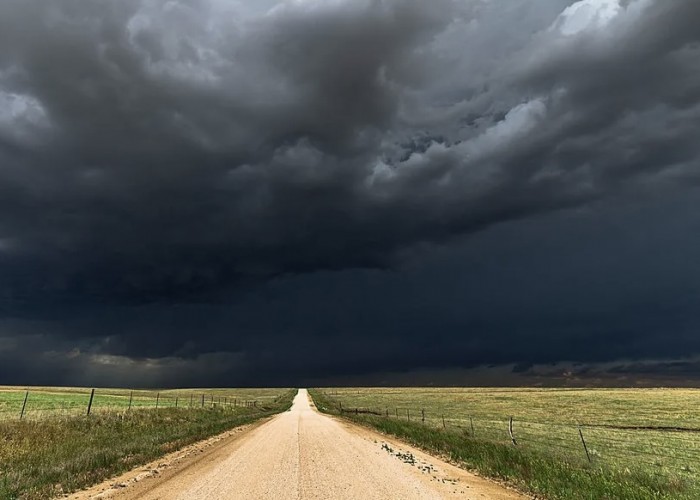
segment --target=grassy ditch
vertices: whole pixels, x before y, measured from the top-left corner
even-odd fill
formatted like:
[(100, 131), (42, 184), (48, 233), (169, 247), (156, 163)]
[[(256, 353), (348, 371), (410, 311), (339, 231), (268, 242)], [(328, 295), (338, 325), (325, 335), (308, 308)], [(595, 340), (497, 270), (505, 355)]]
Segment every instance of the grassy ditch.
[(17, 421), (0, 421), (0, 499), (46, 499), (81, 489), (150, 461), (184, 446), (227, 430), (286, 410), (291, 406), (296, 389), (279, 392), (278, 397), (257, 407), (222, 407), (198, 409), (166, 408), (154, 411), (139, 409), (86, 416)]
[[(447, 456), (457, 462), (486, 476), (502, 480), (525, 492), (549, 499), (628, 499), (632, 500), (653, 499), (691, 499), (700, 498), (700, 488), (690, 480), (633, 467), (617, 468), (606, 466), (584, 464), (579, 460), (571, 460), (566, 456), (542, 449), (517, 446), (471, 437), (462, 430), (430, 426), (420, 422), (370, 414), (343, 413), (343, 417), (382, 432), (402, 439), (427, 451)], [(309, 390), (310, 394), (319, 410), (331, 414), (340, 414), (337, 400), (319, 390)]]

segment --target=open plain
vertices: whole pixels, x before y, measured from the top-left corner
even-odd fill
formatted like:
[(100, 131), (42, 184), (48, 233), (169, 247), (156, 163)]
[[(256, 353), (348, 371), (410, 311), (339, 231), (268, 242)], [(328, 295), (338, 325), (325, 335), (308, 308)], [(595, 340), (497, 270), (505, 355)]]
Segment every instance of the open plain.
[(546, 498), (579, 499), (584, 492), (586, 498), (639, 498), (700, 499), (700, 421), (696, 409), (700, 403), (700, 391), (696, 389), (576, 388), (458, 388), (412, 387), (408, 388), (330, 388), (313, 390), (312, 395), (321, 409), (407, 440), (432, 451), (446, 454), (466, 467), (477, 469), (483, 474), (505, 480), (522, 490)]
[(72, 499), (107, 498), (208, 498), (221, 499), (252, 498), (481, 498), (508, 499), (529, 496), (553, 499), (604, 498), (697, 499), (700, 468), (700, 424), (694, 411), (700, 399), (700, 391), (689, 389), (397, 388), (334, 388), (306, 390), (258, 389), (202, 389), (147, 391), (97, 389), (89, 416), (91, 390), (76, 388), (20, 388), (0, 387), (0, 404), (5, 410), (0, 421), (0, 499), (40, 499), (72, 494)]
[(361, 427), (320, 414), (310, 402), (306, 390), (300, 390), (290, 410), (247, 432), (238, 434), (214, 447), (157, 474), (121, 487), (133, 475), (115, 479), (72, 497), (81, 500), (92, 498), (145, 499), (211, 499), (215, 500), (253, 498), (296, 499), (428, 499), (451, 498), (509, 500), (525, 498), (516, 492), (463, 470), (411, 447)]

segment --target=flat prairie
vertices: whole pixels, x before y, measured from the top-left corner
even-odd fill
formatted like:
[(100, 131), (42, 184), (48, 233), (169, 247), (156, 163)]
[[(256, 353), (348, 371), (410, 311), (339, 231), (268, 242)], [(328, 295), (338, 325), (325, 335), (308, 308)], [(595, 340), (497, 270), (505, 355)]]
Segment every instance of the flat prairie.
[(326, 388), (313, 391), (330, 410), (383, 427), (418, 425), (438, 431), (462, 436), (473, 443), (507, 446), (536, 458), (562, 463), (578, 470), (636, 475), (669, 485), (669, 497), (700, 498), (700, 390), (665, 388), (645, 389), (567, 388)]
[(152, 391), (138, 391), (96, 388), (89, 417), (87, 413), (92, 390), (83, 388), (30, 387), (26, 388), (3, 387), (0, 392), (0, 499), (43, 499), (62, 496), (148, 462), (165, 454), (239, 426), (270, 417), (289, 408), (296, 390), (284, 389), (211, 389)]
[[(243, 407), (249, 404), (265, 405), (274, 401), (286, 389), (254, 388), (208, 388), (186, 389), (136, 389), (96, 388), (91, 407), (91, 413), (109, 412), (127, 409), (184, 408), (236, 406)], [(92, 388), (80, 387), (0, 386), (0, 420), (17, 418), (36, 419), (54, 416), (69, 416), (86, 414)], [(24, 406), (25, 396), (27, 401)]]

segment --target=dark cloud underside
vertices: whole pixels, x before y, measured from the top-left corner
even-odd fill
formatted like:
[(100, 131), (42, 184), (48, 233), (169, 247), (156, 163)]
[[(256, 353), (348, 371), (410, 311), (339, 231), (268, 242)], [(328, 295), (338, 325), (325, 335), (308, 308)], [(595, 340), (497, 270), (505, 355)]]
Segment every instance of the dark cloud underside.
[[(497, 363), (587, 361), (698, 354), (692, 335), (698, 276), (690, 251), (698, 242), (690, 236), (700, 171), (700, 30), (700, 4), (692, 0), (570, 0), (489, 2), (476, 0), (244, 1), (203, 0), (149, 1), (8, 0), (0, 3), (0, 355), (37, 349), (57, 373), (85, 362), (115, 378), (122, 363), (137, 363), (146, 378), (215, 355), (219, 374), (249, 374), (252, 366), (277, 367), (270, 380), (289, 374), (300, 377)], [(589, 234), (574, 247), (537, 248), (553, 232), (575, 236), (568, 224), (581, 224)], [(650, 231), (653, 235), (639, 243), (655, 250), (613, 262), (615, 256), (639, 250), (627, 243)], [(622, 233), (605, 227), (611, 216), (625, 220)], [(298, 350), (305, 364), (299, 367), (286, 356)], [(345, 354), (341, 363), (322, 361), (338, 351)], [(646, 219), (624, 207), (635, 202)], [(610, 291), (600, 280), (601, 272), (613, 281)], [(461, 276), (469, 285), (455, 285), (452, 276)]]

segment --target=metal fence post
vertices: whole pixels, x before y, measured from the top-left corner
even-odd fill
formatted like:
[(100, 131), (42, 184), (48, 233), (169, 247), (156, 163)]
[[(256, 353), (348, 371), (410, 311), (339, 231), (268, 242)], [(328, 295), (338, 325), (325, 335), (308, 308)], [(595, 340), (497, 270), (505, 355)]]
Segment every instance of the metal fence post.
[(510, 437), (513, 445), (517, 445), (517, 443), (513, 433), (513, 417), (511, 416), (509, 420), (509, 426), (508, 428)]
[(91, 391), (91, 392), (87, 409), (87, 415), (89, 416), (91, 412), (91, 409), (93, 402), (95, 391), (94, 387)]
[(591, 463), (591, 459), (582, 431), (583, 430), (579, 427), (578, 431), (579, 431), (580, 438), (585, 452), (589, 463)]
[(20, 415), (20, 420), (22, 420), (24, 415), (27, 402), (29, 393), (29, 391), (26, 391), (25, 396), (22, 407)]

